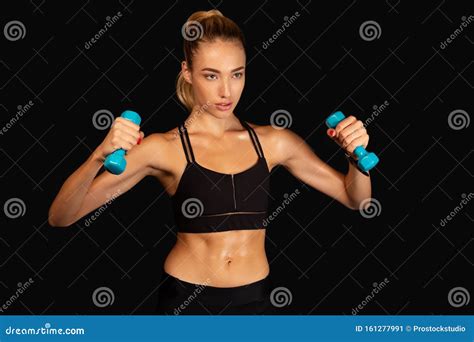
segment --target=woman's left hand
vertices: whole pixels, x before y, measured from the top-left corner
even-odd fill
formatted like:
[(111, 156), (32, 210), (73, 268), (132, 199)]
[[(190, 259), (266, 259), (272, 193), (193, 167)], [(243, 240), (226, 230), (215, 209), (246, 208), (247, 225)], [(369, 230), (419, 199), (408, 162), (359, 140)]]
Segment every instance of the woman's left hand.
[(356, 158), (357, 158), (353, 153), (357, 146), (363, 146), (365, 150), (368, 144), (369, 137), (365, 128), (363, 125), (362, 121), (358, 120), (353, 116), (349, 116), (341, 121), (334, 129), (330, 128), (327, 131), (328, 136), (332, 139), (349, 154)]

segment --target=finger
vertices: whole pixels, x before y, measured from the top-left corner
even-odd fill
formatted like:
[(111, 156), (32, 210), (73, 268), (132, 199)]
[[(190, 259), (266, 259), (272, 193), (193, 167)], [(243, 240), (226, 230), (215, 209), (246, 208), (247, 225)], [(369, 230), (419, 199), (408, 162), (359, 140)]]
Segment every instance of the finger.
[(133, 143), (125, 142), (122, 146), (121, 148), (127, 151), (127, 152), (132, 149), (135, 145), (135, 143)]
[(129, 128), (123, 128), (118, 132), (120, 132), (119, 134), (124, 136), (129, 137), (133, 140), (136, 141), (139, 139), (140, 135), (141, 134), (137, 131), (133, 130)]
[(356, 120), (341, 130), (338, 137), (342, 140), (344, 139), (355, 131), (363, 127), (363, 125), (362, 121), (358, 120)]
[(336, 134), (336, 133), (335, 129), (331, 128), (330, 128), (328, 129), (327, 130), (327, 134), (330, 138), (334, 139)]
[(342, 146), (345, 147), (349, 145), (354, 140), (362, 136), (366, 135), (366, 129), (363, 127), (356, 130), (355, 130), (350, 134), (345, 137), (341, 142)]
[(119, 144), (125, 143), (126, 144), (132, 144), (132, 146), (136, 144), (138, 139), (139, 139), (139, 134), (130, 134), (127, 132), (120, 132), (117, 137), (118, 137), (118, 140)]
[(137, 144), (140, 144), (144, 137), (144, 132), (140, 131), (140, 136), (137, 142)]
[(336, 136), (340, 137), (339, 136), (339, 133), (347, 126), (351, 124), (352, 122), (356, 121), (356, 118), (354, 116), (350, 116), (338, 123), (338, 124), (335, 128), (336, 132)]
[(353, 154), (356, 147), (360, 146), (364, 146), (367, 144), (368, 140), (368, 136), (366, 135), (364, 135), (353, 140), (346, 148), (346, 150), (352, 154)]
[(135, 130), (135, 131), (139, 131), (140, 127), (140, 126), (127, 119), (121, 117), (117, 117), (115, 120), (121, 124), (122, 124), (127, 127), (129, 127)]
[(135, 145), (135, 141), (131, 141), (123, 138), (117, 138), (113, 140), (112, 141), (112, 145), (114, 150), (123, 149), (128, 151), (129, 150)]

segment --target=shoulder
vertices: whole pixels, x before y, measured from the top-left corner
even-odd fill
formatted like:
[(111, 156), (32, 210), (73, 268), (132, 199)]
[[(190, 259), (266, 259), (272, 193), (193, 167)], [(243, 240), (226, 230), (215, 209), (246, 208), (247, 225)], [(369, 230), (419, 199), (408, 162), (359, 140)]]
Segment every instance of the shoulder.
[(165, 132), (157, 132), (147, 135), (144, 139), (142, 143), (153, 147), (159, 149), (163, 151), (173, 145), (180, 140), (179, 134), (178, 127), (177, 127)]
[(265, 155), (271, 157), (274, 164), (280, 164), (289, 157), (294, 150), (305, 141), (297, 134), (290, 129), (271, 125), (258, 125), (248, 122), (247, 123), (252, 127), (256, 133), (263, 146), (264, 152), (269, 152)]
[(141, 144), (137, 146), (144, 152), (143, 154), (147, 159), (151, 167), (156, 171), (170, 172), (175, 169), (176, 156), (180, 153), (181, 144), (178, 130), (178, 126), (166, 132), (156, 132), (145, 136)]
[(276, 148), (280, 148), (289, 147), (302, 141), (301, 137), (294, 132), (288, 128), (279, 127), (271, 125), (258, 125), (248, 122), (248, 123), (254, 130), (257, 134), (259, 138), (265, 139), (268, 144)]

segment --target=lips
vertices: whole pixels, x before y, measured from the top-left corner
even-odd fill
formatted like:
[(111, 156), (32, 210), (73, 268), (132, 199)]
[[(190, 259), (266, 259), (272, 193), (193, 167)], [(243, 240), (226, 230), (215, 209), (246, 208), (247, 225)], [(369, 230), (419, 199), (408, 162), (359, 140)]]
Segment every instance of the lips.
[(215, 105), (218, 110), (222, 111), (226, 111), (230, 109), (232, 105), (232, 102), (226, 102), (224, 103), (216, 103)]

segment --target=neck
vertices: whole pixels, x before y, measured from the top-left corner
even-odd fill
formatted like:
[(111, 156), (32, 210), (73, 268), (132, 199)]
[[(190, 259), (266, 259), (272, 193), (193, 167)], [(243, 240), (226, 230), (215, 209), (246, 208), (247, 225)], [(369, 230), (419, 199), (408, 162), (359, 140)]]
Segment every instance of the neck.
[(238, 118), (233, 113), (223, 118), (218, 118), (206, 111), (201, 111), (199, 112), (193, 111), (186, 120), (186, 126), (187, 130), (194, 133), (198, 133), (202, 132), (217, 137), (221, 137), (228, 131), (240, 127), (240, 123)]

